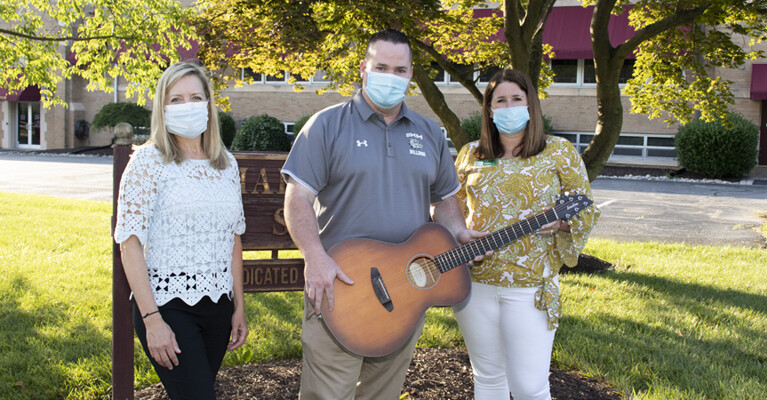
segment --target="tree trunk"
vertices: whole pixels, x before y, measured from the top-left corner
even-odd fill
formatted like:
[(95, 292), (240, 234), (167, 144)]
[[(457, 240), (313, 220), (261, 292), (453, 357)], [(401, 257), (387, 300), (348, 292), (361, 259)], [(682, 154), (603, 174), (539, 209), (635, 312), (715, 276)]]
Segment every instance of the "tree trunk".
[[(594, 137), (582, 156), (590, 181), (594, 180), (602, 170), (610, 156), (619, 138), (623, 121), (623, 108), (621, 100), (621, 94), (618, 79), (623, 61), (610, 60), (604, 71), (598, 74), (597, 85), (597, 109), (598, 117)], [(595, 58), (595, 65), (600, 65)], [(616, 62), (620, 65), (615, 67)]]
[(443, 94), (421, 65), (414, 65), (413, 72), (413, 77), (430, 107), (440, 119), (456, 149), (462, 149), (460, 148), (471, 140), (468, 135), (461, 126), (461, 120), (449, 107), (446, 102)]
[(582, 156), (590, 181), (594, 180), (601, 171), (609, 158), (619, 137), (622, 128), (623, 118), (623, 111), (620, 88), (618, 83), (621, 69), (625, 58), (625, 54), (617, 55), (610, 42), (608, 25), (616, 0), (599, 0), (595, 6), (590, 26), (597, 87), (597, 123), (594, 137)]

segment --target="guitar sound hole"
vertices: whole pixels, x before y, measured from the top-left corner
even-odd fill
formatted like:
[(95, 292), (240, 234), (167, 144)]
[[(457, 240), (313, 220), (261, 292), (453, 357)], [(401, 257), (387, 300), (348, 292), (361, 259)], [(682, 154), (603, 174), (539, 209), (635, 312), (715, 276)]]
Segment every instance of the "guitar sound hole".
[(424, 257), (417, 257), (408, 265), (407, 276), (410, 283), (417, 288), (424, 289), (428, 289), (434, 286), (439, 279), (440, 274), (437, 264), (432, 259)]

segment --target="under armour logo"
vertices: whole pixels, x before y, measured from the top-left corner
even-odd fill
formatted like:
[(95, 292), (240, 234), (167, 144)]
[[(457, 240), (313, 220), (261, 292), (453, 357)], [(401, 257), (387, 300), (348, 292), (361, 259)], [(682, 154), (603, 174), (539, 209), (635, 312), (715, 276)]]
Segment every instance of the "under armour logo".
[(367, 140), (358, 140), (356, 141), (357, 147), (368, 147)]

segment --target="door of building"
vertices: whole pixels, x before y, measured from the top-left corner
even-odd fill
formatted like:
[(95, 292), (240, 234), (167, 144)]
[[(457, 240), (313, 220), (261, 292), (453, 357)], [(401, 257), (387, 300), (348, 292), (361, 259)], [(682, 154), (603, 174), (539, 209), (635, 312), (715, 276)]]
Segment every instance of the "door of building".
[(760, 134), (759, 147), (760, 145), (758, 160), (758, 165), (767, 165), (767, 100), (762, 100), (760, 128)]
[(39, 149), (41, 144), (40, 103), (36, 102), (19, 102), (17, 105), (16, 132), (17, 141), (16, 146), (21, 149)]

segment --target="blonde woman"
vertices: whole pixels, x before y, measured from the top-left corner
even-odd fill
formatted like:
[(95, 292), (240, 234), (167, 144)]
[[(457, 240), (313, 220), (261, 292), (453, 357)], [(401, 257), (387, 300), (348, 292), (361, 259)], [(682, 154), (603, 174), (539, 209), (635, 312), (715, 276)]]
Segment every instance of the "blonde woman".
[(121, 179), (114, 239), (120, 245), (125, 272), (132, 291), (135, 331), (147, 355), (171, 399), (215, 399), (214, 382), (225, 353), (242, 345), (248, 334), (245, 316), (242, 277), (242, 248), (240, 236), (246, 230), (236, 160), (226, 150), (220, 138), (217, 111), (205, 70), (196, 64), (181, 62), (170, 66), (159, 79), (154, 98), (150, 140), (135, 150)]

